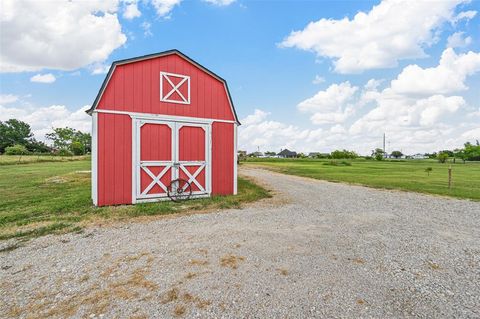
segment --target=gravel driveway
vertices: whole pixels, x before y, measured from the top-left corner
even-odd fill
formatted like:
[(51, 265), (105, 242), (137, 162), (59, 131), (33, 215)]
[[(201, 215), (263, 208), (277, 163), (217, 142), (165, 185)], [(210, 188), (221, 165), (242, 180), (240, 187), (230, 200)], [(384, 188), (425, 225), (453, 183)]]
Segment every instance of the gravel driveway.
[(257, 169), (243, 169), (242, 174), (254, 177), (277, 193), (273, 199), (262, 201), (243, 209), (174, 217), (105, 227), (89, 228), (84, 233), (38, 238), (15, 250), (1, 253), (0, 288), (0, 317), (151, 318), (185, 317), (190, 318), (263, 318), (348, 317), (387, 318), (410, 317), (460, 317), (467, 318), (480, 317), (480, 203), (404, 192), (378, 190), (288, 176)]

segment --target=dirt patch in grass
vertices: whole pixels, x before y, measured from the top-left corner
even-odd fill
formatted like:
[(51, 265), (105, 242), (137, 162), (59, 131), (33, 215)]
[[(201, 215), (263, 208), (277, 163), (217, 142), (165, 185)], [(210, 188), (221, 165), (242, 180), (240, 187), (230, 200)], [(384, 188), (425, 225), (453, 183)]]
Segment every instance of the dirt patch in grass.
[(356, 303), (359, 305), (364, 305), (366, 303), (365, 300), (359, 298), (359, 299), (356, 300)]
[(365, 264), (365, 260), (363, 258), (357, 257), (355, 258), (348, 258), (348, 260), (349, 260), (356, 264)]
[[(99, 314), (108, 312), (109, 308), (119, 300), (146, 300), (153, 295), (148, 293), (156, 292), (159, 288), (158, 284), (148, 279), (151, 270), (152, 262), (150, 261), (150, 254), (146, 252), (141, 252), (132, 256), (121, 256), (110, 262), (112, 263), (107, 268), (100, 272), (103, 278), (101, 287), (98, 283), (87, 284), (93, 279), (88, 275), (80, 276), (77, 280), (71, 276), (58, 277), (56, 288), (49, 291), (38, 291), (24, 306), (18, 305), (11, 305), (10, 312), (14, 318), (27, 314), (27, 317), (36, 318), (50, 317), (63, 318), (74, 316), (80, 313), (89, 314)], [(64, 296), (65, 289), (64, 284), (73, 282), (75, 281), (82, 284), (82, 289), (75, 294), (66, 298), (59, 300), (58, 295)], [(128, 270), (133, 264), (136, 266), (132, 270)], [(108, 263), (110, 256), (104, 258)], [(127, 267), (124, 267), (126, 263), (131, 264)]]
[(188, 272), (186, 276), (185, 274), (185, 279), (191, 279), (197, 276), (198, 275), (197, 273), (189, 272), (189, 274)]
[(208, 255), (208, 250), (206, 249), (200, 249), (198, 250), (200, 254), (204, 255), (204, 257), (207, 257)]
[(173, 315), (178, 317), (184, 315), (186, 312), (186, 307), (183, 305), (176, 305), (173, 312)]
[(150, 272), (145, 268), (139, 268), (134, 270), (132, 274), (125, 280), (121, 280), (116, 282), (111, 283), (109, 286), (113, 291), (118, 293), (118, 295), (124, 297), (124, 299), (130, 299), (138, 297), (138, 292), (132, 289), (143, 289), (153, 291), (158, 289), (158, 285), (151, 281), (146, 279), (146, 275)]
[(173, 288), (169, 290), (164, 294), (161, 302), (164, 304), (172, 302), (178, 300), (179, 296), (179, 292), (178, 288)]
[(429, 260), (430, 261), (427, 261), (428, 266), (433, 270), (437, 270), (441, 268), (438, 264), (434, 262)]
[(286, 276), (289, 274), (288, 270), (284, 268), (280, 268), (278, 269), (277, 269), (281, 275)]
[(207, 265), (209, 263), (208, 260), (196, 259), (191, 259), (189, 262), (190, 265), (194, 265), (198, 266)]
[(232, 254), (228, 254), (220, 258), (220, 265), (223, 267), (228, 267), (232, 269), (237, 269), (240, 262), (243, 262), (245, 259), (245, 257), (241, 256), (237, 256)]

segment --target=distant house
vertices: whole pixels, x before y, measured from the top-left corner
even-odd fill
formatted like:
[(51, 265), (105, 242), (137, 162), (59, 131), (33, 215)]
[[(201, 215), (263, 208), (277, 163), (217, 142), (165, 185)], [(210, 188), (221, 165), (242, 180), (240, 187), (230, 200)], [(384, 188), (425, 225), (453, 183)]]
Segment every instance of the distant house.
[(418, 154), (411, 155), (410, 158), (415, 159), (428, 159), (429, 157), (424, 154), (416, 153)]
[(297, 157), (297, 153), (293, 151), (287, 150), (289, 149), (285, 149), (283, 150), (276, 155), (281, 158), (295, 158)]
[(251, 153), (247, 156), (254, 157), (264, 157), (264, 154), (261, 152), (257, 151), (252, 153)]
[(385, 158), (394, 159), (405, 159), (408, 157), (405, 155), (401, 155), (400, 157), (396, 157), (391, 154), (385, 154), (384, 156)]

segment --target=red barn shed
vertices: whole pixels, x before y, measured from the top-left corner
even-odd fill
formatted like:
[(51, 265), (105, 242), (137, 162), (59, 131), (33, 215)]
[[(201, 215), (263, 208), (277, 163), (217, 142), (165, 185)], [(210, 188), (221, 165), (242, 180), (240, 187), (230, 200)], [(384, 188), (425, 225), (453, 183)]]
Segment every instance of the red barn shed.
[(199, 197), (221, 194), (237, 194), (237, 128), (239, 124), (226, 81), (203, 66), (176, 50), (158, 53), (114, 62), (111, 67), (91, 108), (86, 112), (92, 116), (92, 199), (94, 204), (99, 206), (136, 203), (166, 199), (167, 188), (172, 180), (179, 178), (189, 181), (192, 196)]

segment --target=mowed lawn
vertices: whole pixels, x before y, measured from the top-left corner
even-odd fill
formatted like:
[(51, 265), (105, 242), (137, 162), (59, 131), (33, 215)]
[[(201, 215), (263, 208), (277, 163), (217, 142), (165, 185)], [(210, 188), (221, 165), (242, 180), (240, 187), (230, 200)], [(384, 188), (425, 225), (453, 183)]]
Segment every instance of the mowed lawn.
[(27, 156), (23, 155), (0, 155), (0, 165), (9, 165), (26, 164), (30, 163), (49, 162), (65, 162), (72, 161), (85, 160), (89, 158), (88, 156), (65, 156), (43, 155), (31, 155)]
[(221, 208), (238, 208), (243, 203), (253, 201), (270, 196), (269, 192), (263, 188), (243, 178), (238, 179), (238, 196), (218, 196), (206, 199), (191, 200), (181, 203), (174, 203), (170, 201), (161, 202), (98, 208), (92, 206), (90, 196), (91, 189), (90, 180), (90, 161), (87, 157), (76, 161), (44, 162), (13, 165), (0, 165), (0, 240), (12, 238), (29, 238), (54, 233), (61, 233), (71, 231), (80, 231), (85, 225), (93, 223), (103, 223), (113, 220), (122, 220), (138, 216), (157, 215), (164, 215), (183, 212), (190, 212)]
[[(337, 166), (331, 165), (330, 160), (294, 159), (250, 159), (242, 165), (257, 165), (283, 173), (336, 182), (343, 182), (363, 185), (377, 188), (396, 189), (449, 196), (476, 200), (480, 200), (480, 163), (470, 162), (464, 163), (439, 163), (433, 160), (384, 161), (365, 160), (361, 159), (345, 161), (341, 160), (336, 161)], [(448, 169), (451, 164), (452, 170), (452, 188), (448, 189)], [(429, 175), (425, 170), (429, 167), (433, 168)]]

